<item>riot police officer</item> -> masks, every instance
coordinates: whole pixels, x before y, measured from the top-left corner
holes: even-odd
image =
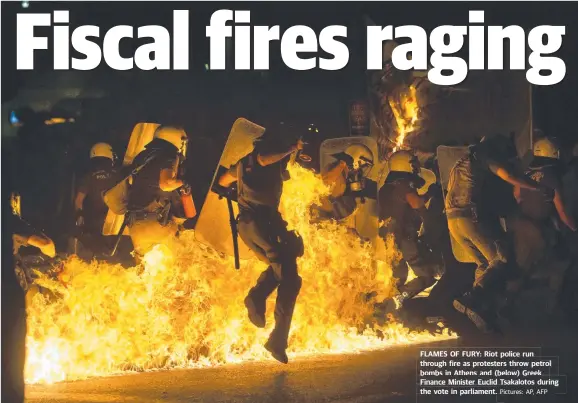
[[[327,170],[321,173],[323,181],[326,185],[331,187],[331,195],[321,198],[320,205],[312,205],[312,210],[313,216],[319,219],[332,219],[341,220],[346,218],[352,214],[357,207],[356,197],[365,196],[376,197],[376,187],[372,190],[366,188],[366,184],[369,184],[367,176],[374,163],[372,151],[366,146],[362,144],[351,144],[346,148],[344,152],[336,155],[337,161],[329,166]]]
[[[117,179],[117,173],[114,166],[115,160],[115,156],[112,147],[106,143],[97,143],[90,149],[90,167],[88,171],[82,178],[79,184],[75,199],[75,206],[76,226],[82,230],[82,234],[80,237],[85,245],[94,253],[98,253],[102,254],[110,249],[110,245],[107,245],[105,239],[102,235],[102,230],[105,219],[108,212],[108,208],[102,197],[102,192],[108,189],[114,184]]]
[[[418,189],[425,185],[425,180],[419,176],[420,168],[416,156],[410,151],[403,150],[393,153],[389,160],[389,172],[384,183],[379,192],[379,216],[380,220],[388,223],[380,229],[381,236],[385,237],[387,233],[393,234],[396,246],[402,254],[402,261],[394,269],[394,276],[400,280],[397,287],[399,292],[393,299],[397,309],[401,307],[404,301],[414,297],[422,291],[432,286],[436,281],[435,276],[441,272],[440,259],[435,256],[424,237],[418,237],[418,232],[423,223],[424,234],[432,231],[430,224],[430,217],[426,208],[424,200],[418,193]],[[417,276],[406,284],[402,284],[407,277],[407,263]]]
[[[279,211],[279,205],[283,187],[283,182],[288,176],[287,166],[291,154],[302,149],[304,143],[300,140],[290,146],[284,145],[282,141],[266,133],[263,140],[257,140],[253,151],[241,159],[219,178],[219,186],[227,187],[237,181],[237,197],[240,213],[238,219],[238,231],[242,239],[260,260],[268,264],[268,268],[261,274],[256,284],[249,292],[244,301],[249,318],[254,325],[261,328],[265,327],[266,300],[276,288],[277,298],[275,308],[275,327],[264,347],[281,363],[288,363],[287,351],[288,339],[295,303],[301,287],[302,280],[298,273],[296,259],[303,254],[303,245],[300,237],[286,229],[287,224],[283,219]]]
[[[168,242],[178,232],[178,226],[172,218],[174,199],[174,191],[183,188],[190,188],[179,177],[179,166],[186,157],[188,138],[184,130],[176,127],[160,126],[155,132],[153,141],[149,143],[143,151],[136,156],[131,168],[138,169],[138,173],[132,175],[130,189],[128,196],[128,225],[132,242],[137,256],[141,257],[157,244]]]

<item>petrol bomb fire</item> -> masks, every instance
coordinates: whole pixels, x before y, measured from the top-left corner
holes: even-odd
[[[52,290],[56,297],[49,301],[42,294],[28,295],[28,320],[27,358],[25,376],[27,383],[48,383],[132,371],[181,367],[199,367],[253,360],[270,359],[263,345],[273,325],[273,297],[268,300],[266,329],[256,329],[247,319],[243,299],[264,266],[255,260],[242,262],[240,270],[234,270],[233,257],[224,257],[195,241],[190,230],[172,245],[158,245],[144,257],[144,268],[130,268],[98,262],[86,263],[74,258],[68,260],[61,277],[65,285],[46,279],[40,284]],[[288,353],[293,357],[305,354],[350,353],[395,345],[428,342],[457,337],[446,332],[435,336],[427,332],[413,332],[396,322],[373,328],[363,326],[372,313],[372,306],[359,296],[375,290],[382,300],[393,293],[391,261],[398,256],[391,243],[387,244],[384,262],[374,263],[372,246],[363,243],[345,227],[335,223],[309,224],[309,206],[328,190],[314,174],[294,164],[290,168],[291,179],[285,183],[281,209],[291,228],[297,230],[305,241],[305,255],[297,261],[303,284],[294,315]]]
[[[397,136],[395,146],[393,150],[394,152],[400,149],[403,145],[407,135],[415,131],[418,127],[418,120],[419,108],[417,100],[417,91],[415,86],[411,85],[408,91],[403,91],[399,96],[399,103],[390,97],[389,102],[391,108],[397,125]]]

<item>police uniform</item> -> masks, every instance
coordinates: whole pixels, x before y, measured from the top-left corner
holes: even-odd
[[[424,219],[417,210],[412,208],[408,203],[406,198],[408,194],[417,194],[417,189],[420,178],[415,175],[409,174],[402,178],[393,179],[388,176],[386,182],[381,188],[379,192],[380,220],[390,220],[386,229],[394,235],[394,239],[397,247],[403,255],[403,260],[394,269],[394,276],[399,279],[398,289],[405,300],[411,298],[435,283],[435,275],[439,270],[439,265],[435,261],[434,255],[426,245],[418,239],[418,231]],[[407,276],[407,268],[405,261],[409,264],[417,277],[406,284],[403,284]],[[382,236],[386,235],[382,231]]]
[[[103,252],[109,249],[105,238],[102,234],[103,225],[108,212],[108,207],[104,202],[102,196],[103,191],[107,190],[117,182],[118,174],[114,168],[110,159],[99,157],[91,158],[91,165],[90,169],[82,178],[79,184],[78,192],[87,195],[83,201],[82,212],[84,223],[83,227],[84,233],[82,239],[93,252]]]
[[[239,213],[238,222],[238,231],[241,238],[260,260],[268,264],[268,268],[261,274],[256,285],[250,290],[248,298],[257,303],[264,314],[266,298],[277,288],[277,298],[275,308],[275,327],[269,338],[269,342],[273,343],[278,349],[286,350],[291,322],[296,301],[303,279],[298,275],[296,259],[299,255],[288,242],[291,238],[291,233],[287,231],[286,224],[278,210],[283,188],[283,183],[288,173],[286,169],[289,160],[289,156],[275,163],[265,166],[260,165],[257,159],[257,155],[275,152],[273,147],[262,141],[258,141],[253,152],[243,158],[229,169],[229,174],[237,179]]]
[[[170,218],[171,202],[173,192],[162,191],[159,184],[160,174],[163,169],[172,169],[179,158],[178,149],[166,141],[156,139],[147,145],[146,149],[137,155],[132,165],[133,168],[143,166],[142,168],[133,178],[128,197],[129,232],[136,253],[142,256],[156,245],[167,241],[177,233],[178,227]]]

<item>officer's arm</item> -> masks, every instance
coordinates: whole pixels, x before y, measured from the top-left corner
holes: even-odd
[[[539,187],[537,183],[523,176],[519,176],[512,173],[509,169],[502,165],[495,162],[490,162],[489,165],[490,171],[503,180],[508,183],[514,186],[519,186],[517,187],[533,190],[539,190]]]
[[[83,203],[86,197],[87,193],[83,193],[85,192],[79,190],[76,195],[75,202],[75,210],[78,211],[82,210],[83,208]]]
[[[262,166],[270,165],[280,161],[284,158],[292,153],[302,149],[304,144],[302,140],[298,140],[296,144],[290,147],[287,151],[280,153],[274,153],[270,154],[258,153],[257,158],[258,163]]]
[[[568,228],[575,232],[577,231],[576,225],[572,216],[567,213],[565,207],[561,191],[558,187],[555,191],[554,200],[554,204],[557,212],[560,218]]]
[[[237,171],[238,163],[233,165],[219,177],[218,181],[218,185],[226,188],[233,184],[233,183],[237,181]]]
[[[223,187],[228,187],[233,183],[237,181],[237,179],[233,174],[228,171],[227,171],[218,179],[218,184]]]
[[[173,191],[183,186],[184,182],[177,178],[178,172],[178,159],[176,159],[173,164],[172,168],[166,168],[162,169],[160,173],[159,186],[162,191],[169,192]]]
[[[420,217],[422,221],[424,229],[424,235],[427,237],[431,237],[432,229],[430,228],[434,225],[431,221],[431,215],[426,207],[424,198],[418,195],[416,191],[412,189],[412,191],[406,194],[406,202],[410,205],[412,209],[417,210]]]

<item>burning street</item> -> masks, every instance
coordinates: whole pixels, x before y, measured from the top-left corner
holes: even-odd
[[[172,246],[159,245],[145,255],[143,272],[95,261],[87,263],[71,258],[60,275],[63,284],[46,279],[39,282],[54,292],[55,300],[49,301],[40,294],[29,296],[27,360],[25,374],[28,384],[47,383],[120,373],[124,371],[182,367],[202,367],[267,358],[267,351],[261,346],[271,326],[271,315],[266,329],[257,329],[247,320],[242,301],[251,281],[262,267],[254,260],[243,262],[239,271],[233,270],[232,258],[224,258],[192,239],[192,234],[185,233]],[[308,205],[325,192],[322,183],[310,172],[294,165],[291,169],[292,179],[287,182],[282,201],[290,225],[299,230],[307,244],[305,255],[301,259],[301,274],[309,287],[300,295],[295,314],[288,353],[292,355],[323,353],[348,353],[391,346],[428,342],[457,337],[446,331],[436,335],[411,331],[400,323],[392,322],[381,326],[365,327],[371,322],[372,304],[363,302],[360,296],[372,291],[386,298],[392,291],[390,261],[396,258],[393,252],[376,265],[368,247],[337,224],[311,225],[308,221]],[[266,312],[273,312],[271,299]]]
[[[415,359],[418,350],[414,346],[350,355],[329,355],[296,359],[288,366],[281,366],[273,360],[212,368],[155,372],[94,379],[83,381],[50,385],[32,385],[27,387],[27,402],[34,403],[111,402],[221,402],[225,401],[246,402],[312,402],[327,401],[350,402],[398,402],[415,399]]]
[[[289,366],[281,366],[271,358],[265,361],[225,365],[213,368],[180,369],[133,374],[46,385],[27,385],[27,403],[136,402],[140,403],[159,402],[304,402],[378,403],[416,403],[416,362],[419,358],[420,347],[453,347],[468,344],[493,347],[513,345],[522,346],[544,345],[544,353],[558,354],[563,350],[565,355],[560,357],[560,366],[569,370],[568,378],[578,375],[576,366],[571,364],[578,358],[578,351],[574,345],[576,332],[566,329],[552,328],[547,331],[536,331],[532,333],[515,332],[506,338],[482,337],[478,334],[471,340],[459,339],[441,342],[390,348],[357,354],[319,355],[294,359]],[[557,402],[571,402],[576,388],[570,384],[567,395],[558,396]]]

